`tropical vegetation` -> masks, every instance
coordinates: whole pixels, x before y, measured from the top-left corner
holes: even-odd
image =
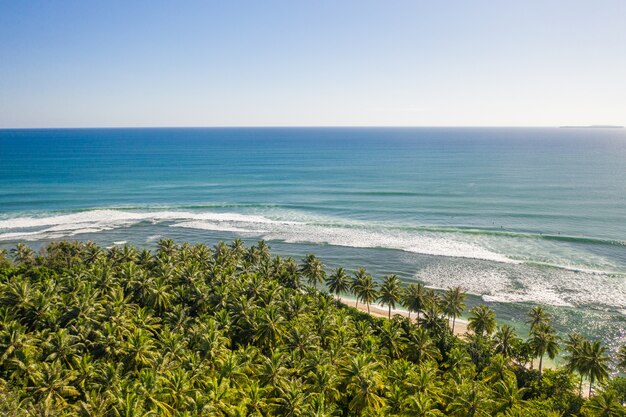
[[[37,253],[21,243],[8,253],[0,250],[0,415],[15,416],[433,416],[624,416],[626,393],[625,378],[610,377],[612,366],[626,366],[626,348],[622,348],[613,363],[602,343],[573,334],[562,341],[552,327],[549,314],[542,309],[530,311],[530,336],[524,341],[511,326],[499,325],[492,310],[483,304],[469,310],[469,332],[455,336],[455,320],[465,312],[465,295],[460,287],[440,293],[416,283],[403,287],[395,274],[377,281],[362,268],[352,273],[340,267],[330,272],[315,255],[307,255],[301,262],[272,255],[265,241],[247,248],[240,240],[211,247],[162,239],[154,252],[126,245],[104,249],[91,242],[52,242]],[[341,303],[335,295],[351,295],[368,308],[375,301],[388,307],[387,318],[377,318]],[[543,357],[554,357],[562,347],[567,367],[546,370]],[[391,313],[399,305],[416,314],[416,321]],[[537,360],[539,369],[530,369]]]

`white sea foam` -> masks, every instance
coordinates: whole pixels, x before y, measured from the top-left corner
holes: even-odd
[[[176,227],[196,229],[215,231],[219,231],[239,233],[244,234],[257,235],[261,234],[266,233],[266,230],[247,229],[239,227],[233,226],[229,223],[221,223],[202,221],[195,221],[188,221],[175,223],[169,226],[172,227]]]
[[[147,237],[146,240],[146,242],[153,242],[157,241],[163,237],[162,235],[156,234],[157,235],[152,235]]]
[[[232,233],[244,236],[295,243],[325,244],[361,248],[385,248],[420,254],[448,257],[431,263],[419,270],[417,277],[429,285],[444,288],[455,285],[461,285],[471,292],[482,296],[485,301],[514,302],[526,301],[560,306],[583,305],[599,305],[622,309],[626,302],[626,281],[624,277],[588,273],[593,272],[611,271],[614,265],[597,255],[558,242],[497,236],[442,232],[435,230],[406,229],[401,226],[370,222],[349,221],[342,219],[309,215],[305,213],[267,210],[261,213],[200,212],[165,210],[155,211],[93,210],[76,213],[41,217],[6,218],[0,221],[0,241],[32,241],[44,239],[56,239],[129,227],[144,222],[172,227]],[[560,265],[573,271],[546,267],[546,265]],[[163,236],[159,234],[148,237],[147,241],[157,240]],[[530,265],[519,265],[525,261],[532,261]],[[467,260],[456,262],[454,258],[463,258]]]
[[[60,227],[84,223],[98,223],[115,225],[121,223],[130,223],[147,220],[158,221],[190,219],[188,220],[225,221],[270,224],[292,224],[296,222],[288,221],[276,221],[263,216],[236,213],[206,212],[200,213],[184,211],[147,211],[143,212],[116,210],[91,210],[71,214],[40,217],[23,217],[0,220],[0,230],[21,229],[48,226]]]
[[[231,231],[235,232],[244,230],[231,225],[235,223],[252,224],[267,224],[288,225],[294,223],[287,221],[276,221],[263,216],[234,213],[199,213],[180,211],[135,212],[116,210],[94,210],[77,213],[42,217],[23,217],[0,220],[0,240],[37,240],[49,238],[59,238],[84,233],[90,233],[131,226],[143,221],[158,223],[172,221],[196,221],[200,229],[209,223],[215,225],[214,230]],[[224,226],[219,230],[217,225],[226,223],[232,224],[228,227]],[[191,227],[191,223],[182,223],[182,227]]]
[[[552,268],[550,270],[523,265],[509,264],[488,264],[477,261],[475,262],[439,262],[428,265],[417,272],[416,278],[430,286],[445,288],[460,285],[469,292],[481,296],[486,302],[528,302],[558,306],[592,305],[614,309],[626,306],[626,282],[623,278],[606,275],[597,275]]]
[[[314,224],[297,224],[286,227],[274,228],[264,236],[268,240],[280,240],[290,243],[304,243],[327,244],[350,247],[365,248],[388,248],[429,255],[481,259],[499,262],[516,262],[504,256],[476,245],[452,239],[448,236],[437,236],[431,233],[412,233],[374,230],[356,227],[328,226],[321,226]]]
[[[397,225],[354,221],[338,218],[314,216],[302,212],[270,211],[249,214],[222,212],[197,212],[168,210],[150,211],[138,211],[103,209],[68,214],[39,217],[22,217],[0,220],[0,241],[54,239],[132,226],[141,222],[164,223],[172,227],[228,232],[251,236],[258,236],[268,240],[279,240],[291,243],[312,243],[364,248],[387,248],[428,255],[487,260],[504,263],[518,263],[528,260],[539,263],[558,265],[575,270],[583,269],[582,265],[592,265],[598,268],[585,268],[596,271],[611,271],[612,265],[601,257],[583,251],[575,252],[568,247],[569,253],[559,253],[563,248],[554,242],[545,242],[532,239],[526,242],[489,235],[472,235],[423,230],[407,231]]]

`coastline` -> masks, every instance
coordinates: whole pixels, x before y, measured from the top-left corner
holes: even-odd
[[[388,318],[388,307],[385,307],[379,304],[371,304],[369,314],[376,317],[384,318]],[[356,300],[348,297],[340,296],[339,301],[350,307],[356,308],[361,311],[366,313],[368,312],[367,305],[360,302],[357,308],[356,304]],[[454,333],[457,336],[462,337],[468,330],[468,321],[458,318],[456,318]],[[408,311],[401,309],[391,309],[392,315],[398,315],[409,318]],[[411,320],[416,321],[416,314],[411,314]],[[450,325],[453,323],[449,320]]]
[[[371,304],[369,314],[376,317],[388,319],[388,307],[378,304]],[[468,331],[468,321],[457,317],[455,324],[454,335],[463,338]],[[360,302],[357,308],[356,305],[356,301],[357,300],[343,296],[339,296],[339,301],[347,306],[355,308],[362,312],[367,313],[367,305]],[[556,361],[547,357],[544,357],[543,362],[543,369],[557,369],[558,366]],[[392,309],[392,315],[399,315],[408,318],[408,311],[401,309]],[[416,323],[416,315],[412,313],[411,320]],[[537,357],[533,360],[536,366],[539,360]],[[451,325],[451,320],[449,320],[449,324]]]

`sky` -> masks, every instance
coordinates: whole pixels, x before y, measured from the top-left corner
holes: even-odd
[[[35,127],[229,126],[544,126],[606,124],[626,125],[626,0],[534,0],[514,1],[296,0],[144,1],[28,1],[0,0],[0,128]]]

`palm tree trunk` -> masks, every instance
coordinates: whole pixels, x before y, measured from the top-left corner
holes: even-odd
[[[417,314],[417,320],[416,322],[419,326],[420,318],[420,312],[418,309]]]
[[[370,314],[370,303],[368,302],[367,304],[368,314]]]
[[[543,353],[540,357],[539,366],[539,370],[541,376],[542,373],[542,367]]]
[[[580,377],[579,391],[579,395],[582,399],[582,394],[583,380],[583,376],[581,372]]]
[[[411,311],[409,308],[408,313],[408,317],[410,321],[411,318]]]
[[[452,328],[452,332],[454,336],[455,325],[455,322],[456,316],[453,316]]]
[[[590,377],[590,381],[589,388],[588,398],[592,397],[591,396],[592,390],[593,378]]]
[[[357,296],[356,301],[355,308],[359,309],[358,308],[358,301],[359,301]]]
[[[389,309],[388,316],[389,320],[391,317],[391,305],[389,305]]]

